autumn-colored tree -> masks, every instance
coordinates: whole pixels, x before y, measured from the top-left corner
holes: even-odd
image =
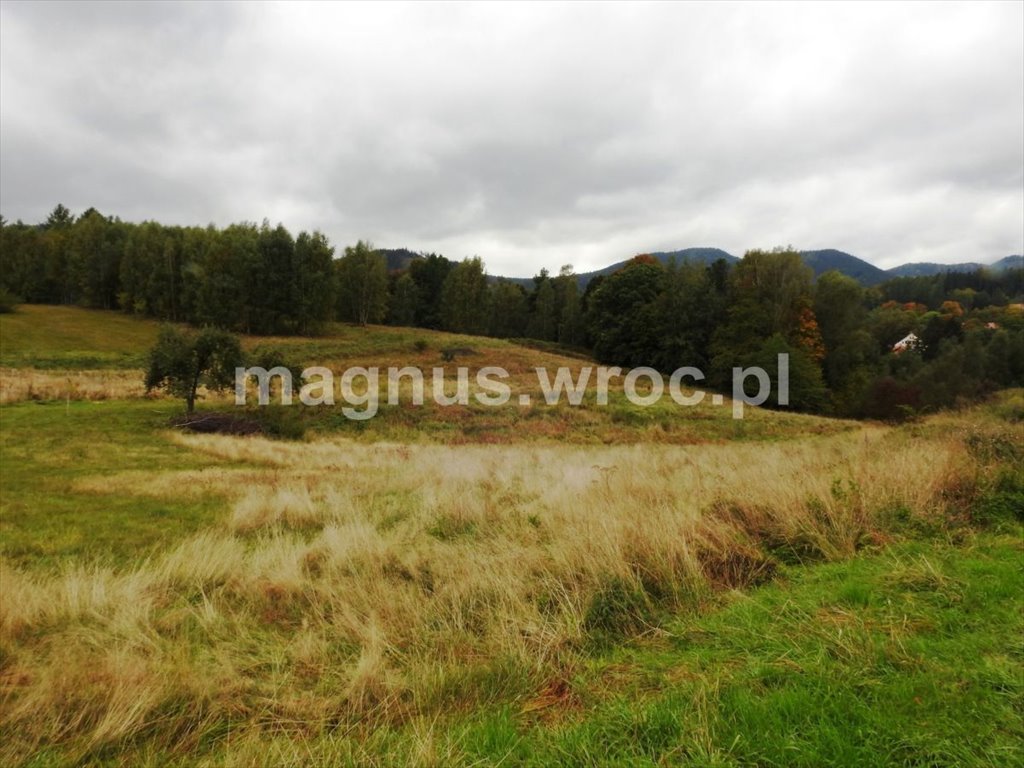
[[[627,265],[641,264],[654,265],[660,264],[660,262],[653,256],[649,254],[638,254],[629,261]]]
[[[826,352],[819,326],[813,310],[809,306],[805,306],[800,311],[794,335],[794,342],[819,364],[825,359]]]

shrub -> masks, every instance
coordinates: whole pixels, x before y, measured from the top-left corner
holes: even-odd
[[[1019,470],[1003,469],[996,478],[991,490],[981,496],[972,509],[972,519],[979,523],[991,525],[1014,520],[1024,523],[1024,472]]]
[[[640,587],[620,577],[608,577],[590,600],[584,620],[584,628],[598,639],[605,637],[612,639],[638,632],[651,623],[653,616],[653,606],[646,592]]]
[[[12,313],[16,310],[16,306],[24,301],[21,298],[10,291],[6,288],[0,287],[0,314]]]
[[[864,407],[864,415],[870,418],[874,418],[895,422],[904,421],[913,416],[921,407],[921,391],[919,386],[899,381],[891,377],[886,377],[876,381],[871,387],[866,399]]]
[[[299,440],[305,436],[306,426],[302,417],[304,408],[290,407],[282,405],[269,405],[257,407],[248,411],[249,415],[258,421],[265,433],[270,436],[284,439]]]

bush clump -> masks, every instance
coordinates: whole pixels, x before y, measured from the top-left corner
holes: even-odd
[[[16,310],[17,305],[23,302],[21,298],[6,288],[0,286],[0,314],[14,313]]]
[[[590,600],[584,620],[584,629],[597,639],[606,638],[610,640],[637,633],[651,624],[654,618],[654,605],[645,591],[639,586],[621,577],[608,577]]]

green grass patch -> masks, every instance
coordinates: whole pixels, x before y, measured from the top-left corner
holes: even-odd
[[[214,496],[185,499],[96,491],[83,492],[74,487],[76,481],[135,470],[168,471],[230,465],[174,444],[165,436],[171,417],[180,413],[181,407],[172,401],[106,401],[63,404],[20,403],[0,407],[0,464],[4,478],[0,490],[0,553],[18,565],[52,565],[75,558],[100,559],[117,564],[137,561],[147,550],[176,542],[185,534],[199,529],[223,515],[223,499]]]
[[[654,641],[617,648],[600,657],[573,682],[587,705],[587,714],[563,730],[533,727],[527,740],[538,745],[537,756],[581,765],[602,754],[606,765],[672,764],[777,766],[860,765],[990,766],[1019,764],[1024,758],[1024,625],[1020,606],[1024,587],[1024,558],[1019,527],[1014,535],[981,535],[962,548],[936,542],[909,542],[889,551],[846,562],[789,569],[783,582],[727,598],[725,606],[702,617],[666,622],[664,635]]]
[[[63,306],[20,305],[15,313],[0,315],[0,365],[7,367],[53,369],[135,368],[145,366],[147,352],[155,343],[160,324],[155,321],[143,320],[118,312]]]

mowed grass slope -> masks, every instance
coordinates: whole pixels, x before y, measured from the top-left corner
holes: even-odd
[[[14,313],[0,315],[0,366],[12,368],[58,368],[71,370],[93,368],[137,368],[143,366],[146,354],[156,340],[160,324],[113,311],[93,310],[67,306],[19,305]]]
[[[115,311],[87,309],[71,306],[19,305],[14,313],[0,315],[0,365],[6,367],[65,368],[69,370],[103,367],[134,368],[142,366],[157,337],[161,323]],[[242,336],[244,349],[266,344],[283,349],[308,364],[321,364],[377,360],[384,365],[401,363],[420,339],[433,348],[435,360],[441,347],[472,347],[484,350],[506,350],[516,346],[509,342],[482,337],[472,337],[414,328],[397,328],[386,326],[359,327],[340,323],[329,323],[321,335],[314,337],[266,337]]]

